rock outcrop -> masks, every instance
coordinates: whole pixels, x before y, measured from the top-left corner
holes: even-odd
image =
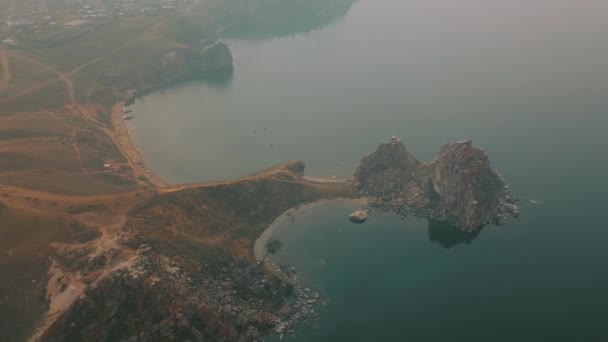
[[[214,72],[231,71],[233,68],[233,57],[231,52],[228,46],[222,42],[218,42],[210,46],[204,48],[201,52],[200,69],[203,73]]]
[[[188,77],[198,77],[207,75],[212,73],[229,72],[233,71],[233,56],[228,46],[220,41],[209,46],[199,49],[189,48],[173,49],[163,54],[158,62],[154,63],[157,69],[164,73],[171,73],[171,78],[186,79],[189,74],[195,74]]]
[[[393,137],[390,142],[380,144],[376,152],[368,156],[364,157],[360,165],[356,170],[354,175],[355,185],[358,188],[363,188],[370,183],[377,183],[390,176],[401,176],[407,178],[421,164],[416,159],[405,147],[398,138]]]
[[[367,220],[369,216],[367,212],[363,211],[356,211],[349,215],[349,220],[354,223],[363,223]]]
[[[472,146],[471,140],[444,145],[435,160],[425,163],[420,163],[409,153],[401,141],[393,137],[388,143],[381,144],[376,151],[363,159],[354,176],[354,186],[359,195],[371,197],[370,208],[377,210],[390,211],[403,216],[412,215],[449,223],[465,231],[473,232],[488,224],[502,224],[510,216],[517,217],[519,212],[515,199],[508,187],[498,173],[492,170],[486,151]]]
[[[189,270],[188,265],[159,254],[146,245],[138,249],[136,257],[124,263],[124,267],[118,268],[88,288],[84,296],[77,299],[66,313],[57,319],[40,337],[37,341],[91,341],[95,340],[116,341],[255,341],[266,331],[279,323],[286,326],[308,315],[311,305],[307,304],[306,298],[294,295],[298,290],[292,280],[295,275],[287,269],[277,270],[272,274],[266,274],[264,270],[243,259],[232,260],[212,268]]]

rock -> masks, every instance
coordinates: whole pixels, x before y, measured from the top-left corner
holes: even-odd
[[[486,151],[472,146],[471,140],[443,146],[438,156],[431,165],[433,173],[431,177],[433,188],[439,196],[438,201],[441,216],[454,221],[465,230],[470,231],[476,230],[486,224],[495,222],[499,211],[506,210],[516,218],[517,207],[508,202],[510,195],[503,180],[495,171],[491,169],[489,159]]]
[[[363,211],[355,211],[349,215],[349,219],[351,222],[360,224],[366,222],[369,216],[367,212]]]
[[[227,260],[213,271],[190,267],[176,259],[150,253],[137,255],[133,263],[110,272],[86,291],[86,296],[79,297],[66,313],[51,325],[42,335],[41,341],[52,341],[64,338],[70,340],[94,340],[98,331],[115,329],[119,316],[131,322],[128,329],[121,329],[117,336],[126,341],[145,329],[146,340],[179,340],[177,336],[194,341],[235,341],[239,340],[253,341],[273,329],[284,331],[309,315],[309,310],[303,297],[304,290],[278,266],[271,274],[244,259]],[[247,289],[247,295],[243,296],[237,289]],[[138,250],[147,250],[150,246],[142,245]]]
[[[150,246],[146,244],[141,244],[138,248],[137,253],[141,255],[151,252],[152,250],[151,246]]]
[[[211,72],[226,71],[231,71],[233,68],[233,57],[231,52],[227,45],[223,43],[219,42],[204,48],[201,52],[200,61],[199,66],[201,71],[205,73]]]
[[[411,174],[420,164],[416,159],[405,147],[402,142],[395,138],[388,142],[380,144],[375,152],[363,158],[359,166],[356,170],[354,176],[355,185],[359,188],[363,188],[369,183],[373,182],[375,178],[374,175],[381,174],[385,171],[397,169],[401,171],[405,174]]]
[[[519,213],[515,198],[499,174],[491,169],[486,151],[472,146],[471,140],[444,145],[435,160],[425,163],[419,163],[407,150],[399,138],[394,137],[387,143],[381,144],[376,151],[363,159],[354,176],[356,191],[362,196],[372,197],[369,205],[371,209],[394,212],[403,217],[413,215],[449,223],[465,231],[473,232],[488,224],[500,224],[508,217],[517,217]]]

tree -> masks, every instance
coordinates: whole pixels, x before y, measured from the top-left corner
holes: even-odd
[[[271,238],[266,242],[265,247],[265,253],[263,258],[261,262],[263,264],[268,256],[269,255],[273,255],[281,251],[283,244],[281,241],[275,238]]]

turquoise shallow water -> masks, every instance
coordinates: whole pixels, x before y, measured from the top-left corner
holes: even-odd
[[[562,231],[570,225],[559,223],[563,218],[554,218],[554,208],[524,206],[524,217],[508,226],[485,228],[474,241],[445,248],[439,243],[453,244],[454,240],[441,238],[441,229],[433,231],[434,242],[430,240],[427,220],[413,218],[405,220],[389,215],[375,215],[365,225],[353,225],[345,218],[354,209],[347,205],[337,205],[297,219],[296,223],[280,231],[276,236],[285,243],[284,252],[275,257],[275,261],[294,265],[304,277],[304,282],[330,304],[316,308],[320,315],[286,339],[296,341],[572,341],[602,341],[607,336],[602,323],[608,313],[605,291],[608,279],[604,269],[606,258],[602,242]],[[605,241],[604,234],[593,233],[593,227],[577,226],[583,231]]]
[[[276,260],[293,264],[331,302],[320,310],[320,318],[296,333],[299,341],[369,341],[388,340],[441,341],[607,341],[604,322],[608,317],[607,229],[603,214],[608,188],[606,155],[608,119],[608,1],[535,0],[531,1],[359,0],[343,18],[317,31],[276,39],[228,42],[235,56],[235,72],[231,80],[222,82],[195,82],[154,93],[138,101],[134,109],[133,136],[154,170],[171,182],[209,181],[243,176],[284,160],[301,159],[307,163],[307,174],[324,177],[350,175],[361,158],[392,134],[405,137],[407,147],[422,160],[432,159],[442,143],[468,138],[488,150],[492,162],[522,200],[522,217],[504,227],[484,229],[471,243],[447,247],[429,240],[427,221],[414,219],[403,221],[389,215],[375,216],[363,226],[353,226],[344,218],[352,208],[338,206],[298,219],[295,225],[279,233],[286,246]],[[433,240],[443,240],[441,227],[433,227]]]

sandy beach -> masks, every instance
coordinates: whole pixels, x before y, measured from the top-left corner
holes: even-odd
[[[124,102],[118,102],[112,109],[112,120],[114,137],[117,144],[127,159],[134,172],[136,178],[144,176],[153,184],[160,189],[169,185],[161,179],[148,165],[142,156],[141,151],[137,148],[132,140],[126,123],[123,117],[123,110]]]
[[[264,255],[264,247],[267,241],[275,234],[281,230],[289,227],[289,225],[293,223],[293,218],[300,218],[314,213],[324,208],[337,204],[351,204],[356,207],[362,207],[367,203],[367,199],[363,198],[357,199],[340,198],[336,199],[324,199],[289,209],[275,220],[262,234],[255,242],[254,249],[254,254],[257,260],[261,260]],[[345,217],[345,221],[349,218]]]
[[[309,176],[306,176],[306,174],[303,178],[307,180],[319,183],[344,183],[348,181],[348,178],[338,179],[332,179]]]

